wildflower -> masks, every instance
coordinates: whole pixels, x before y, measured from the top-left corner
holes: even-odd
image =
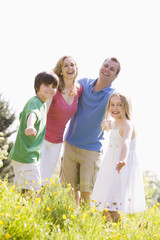
[[[42,182],[38,181],[38,184],[41,185],[41,183]]]
[[[11,238],[11,236],[8,232],[5,236],[6,240],[7,239]]]
[[[73,215],[70,216],[72,217],[70,218],[75,219],[75,216]]]
[[[47,207],[46,210],[48,211],[52,211],[50,207]]]
[[[33,180],[32,181],[35,185],[35,180]]]
[[[63,218],[64,220],[68,218],[67,217],[64,213],[62,216],[62,220]]]
[[[95,210],[95,206],[92,206],[91,211],[93,213],[94,213],[96,209]]]
[[[117,226],[117,224],[118,223],[114,222],[113,221],[112,226]]]
[[[28,184],[28,181],[25,181],[25,184]]]
[[[19,214],[15,214],[15,217],[20,218],[20,215]]]
[[[96,203],[98,201],[95,200],[93,200],[91,201]]]
[[[157,206],[160,206],[160,202],[157,202]]]
[[[108,209],[104,209],[105,212],[108,212]]]
[[[82,218],[84,220],[88,217],[88,213],[85,211]]]
[[[35,201],[37,204],[41,201],[41,198],[36,198]]]
[[[4,222],[0,220],[0,225],[4,224]]]
[[[155,235],[154,233],[154,237],[159,237],[160,236],[157,232]]]
[[[57,196],[58,194],[59,193],[55,192],[54,191],[53,196]]]

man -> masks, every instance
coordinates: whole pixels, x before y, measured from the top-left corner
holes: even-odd
[[[90,200],[90,195],[92,191],[101,160],[101,152],[103,133],[101,135],[101,121],[104,119],[107,103],[110,96],[114,91],[111,85],[117,76],[120,70],[120,64],[116,58],[109,58],[104,61],[99,71],[99,75],[98,79],[89,79],[85,78],[78,81],[82,86],[84,90],[79,100],[78,109],[77,113],[74,116],[71,121],[65,138],[64,151],[64,157],[62,158],[60,180],[64,183],[70,183],[75,190],[75,198],[78,206],[80,202],[80,197],[86,202]]]

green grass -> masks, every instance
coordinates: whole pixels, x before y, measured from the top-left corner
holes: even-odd
[[[57,180],[51,180],[51,186],[46,187],[43,191],[43,197],[39,198],[33,193],[32,197],[28,198],[23,196],[18,193],[14,186],[10,186],[6,181],[0,181],[0,240],[10,239],[23,240],[21,239],[30,240],[30,239],[37,240],[45,240],[54,239],[58,240],[62,239],[65,240],[85,240],[122,239],[127,239],[131,240],[138,239],[144,240],[155,239],[160,239],[160,211],[158,202],[155,206],[146,209],[146,211],[142,213],[121,215],[121,220],[118,224],[114,223],[106,223],[101,213],[97,212],[94,208],[89,206],[89,204],[85,206],[77,207],[71,193],[70,185],[66,188],[61,187]]]

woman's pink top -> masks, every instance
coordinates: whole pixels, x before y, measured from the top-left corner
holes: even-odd
[[[46,130],[45,139],[50,142],[53,143],[59,143],[63,142],[63,136],[65,129],[67,123],[71,118],[77,111],[78,101],[79,96],[82,94],[83,90],[82,86],[78,84],[77,85],[77,95],[75,95],[74,99],[72,104],[70,105],[65,101],[61,93],[57,90],[57,92],[53,98],[50,108],[47,115],[47,119]]]

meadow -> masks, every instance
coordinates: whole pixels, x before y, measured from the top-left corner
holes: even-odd
[[[0,180],[0,239],[3,240],[7,239],[24,240],[48,240],[52,239],[61,240],[93,240],[114,239],[119,240],[124,239],[128,239],[132,240],[137,239],[145,240],[154,239],[160,239],[160,204],[158,203],[151,207],[147,207],[145,212],[133,214],[121,214],[121,220],[117,223],[106,222],[102,214],[88,204],[82,204],[80,207],[76,206],[72,193],[71,187],[69,184],[63,189],[56,178],[54,179],[50,179],[50,187],[49,185],[44,188],[42,188],[41,197],[37,197],[35,193],[28,197],[18,193],[14,185],[10,185],[6,180]]]

